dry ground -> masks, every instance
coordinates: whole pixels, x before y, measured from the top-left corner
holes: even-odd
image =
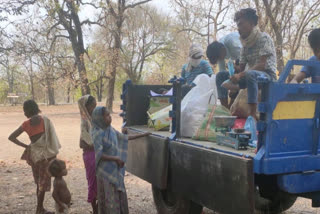
[[[15,214],[31,214],[35,212],[36,199],[35,194],[35,186],[32,179],[32,174],[30,169],[26,163],[20,160],[23,149],[11,143],[7,139],[8,135],[15,129],[25,120],[21,106],[15,107],[0,107],[0,140],[1,144],[0,155],[0,214],[10,213]],[[80,121],[77,106],[75,105],[64,105],[62,106],[55,106],[49,107],[45,106],[41,106],[43,113],[49,117],[53,122],[62,145],[59,157],[67,162],[69,173],[66,180],[72,193],[73,203],[71,213],[77,213],[81,214],[90,213],[90,205],[86,202],[87,188],[85,174],[82,158],[82,152],[79,146]],[[128,174],[125,178],[128,195],[130,214],[156,214],[156,210],[152,198],[151,189],[149,184],[132,175]],[[315,209],[310,207],[311,201],[304,199],[299,199],[296,203],[286,214],[320,214],[320,209]],[[49,210],[53,210],[53,200],[50,194],[46,194],[45,205]],[[119,128],[121,124],[121,119],[118,115],[117,111],[113,116],[113,126]],[[24,134],[20,139],[28,144],[28,137]],[[204,214],[213,214],[213,211],[205,210]],[[114,108],[118,109],[118,105]]]

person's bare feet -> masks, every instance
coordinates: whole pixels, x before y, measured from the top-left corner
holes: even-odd
[[[39,208],[38,210],[37,208],[36,214],[55,214],[55,212],[51,212],[46,210],[43,208]]]

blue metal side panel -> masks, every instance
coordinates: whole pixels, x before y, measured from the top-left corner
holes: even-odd
[[[320,172],[314,172],[310,173],[296,174],[284,175],[278,176],[278,183],[281,190],[294,194],[296,194],[308,192],[313,192],[319,190],[320,190]]]
[[[277,174],[298,173],[313,170],[320,170],[320,157],[319,152],[320,144],[319,140],[320,102],[320,84],[286,84],[285,81],[293,65],[304,65],[320,67],[320,63],[315,63],[307,61],[293,61],[289,61],[278,82],[269,83],[264,85],[263,90],[263,99],[259,107],[259,111],[263,113],[262,121],[257,125],[260,132],[259,145],[259,150],[257,154],[254,158],[254,172],[258,174]],[[314,118],[296,119],[273,119],[273,113],[278,103],[284,101],[316,101],[316,106]]]
[[[312,155],[313,142],[312,129],[313,131],[314,121],[312,120],[297,119],[295,120],[291,120],[273,121],[269,128],[270,132],[268,133],[273,137],[269,144],[269,151],[268,156],[269,158],[274,157],[284,157],[302,155]]]

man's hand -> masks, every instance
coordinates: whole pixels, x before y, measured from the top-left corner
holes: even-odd
[[[241,68],[240,65],[234,64],[235,74],[236,72],[236,74],[241,72]]]
[[[240,74],[234,74],[234,75],[230,77],[230,81],[235,84],[238,83],[241,77]]]

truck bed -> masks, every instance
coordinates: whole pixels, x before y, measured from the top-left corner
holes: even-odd
[[[190,138],[186,138],[182,138],[177,140],[176,141],[188,144],[192,146],[201,147],[205,149],[214,150],[239,156],[251,157],[252,158],[256,155],[255,152],[255,148],[247,147],[247,149],[245,150],[238,150],[225,146],[216,144],[218,143],[208,141],[204,141],[194,140]],[[165,138],[170,137],[171,133],[168,131],[155,131],[154,129],[150,128],[149,128],[145,125],[139,126],[129,126],[128,128],[141,132],[151,132],[152,134],[160,136]]]

